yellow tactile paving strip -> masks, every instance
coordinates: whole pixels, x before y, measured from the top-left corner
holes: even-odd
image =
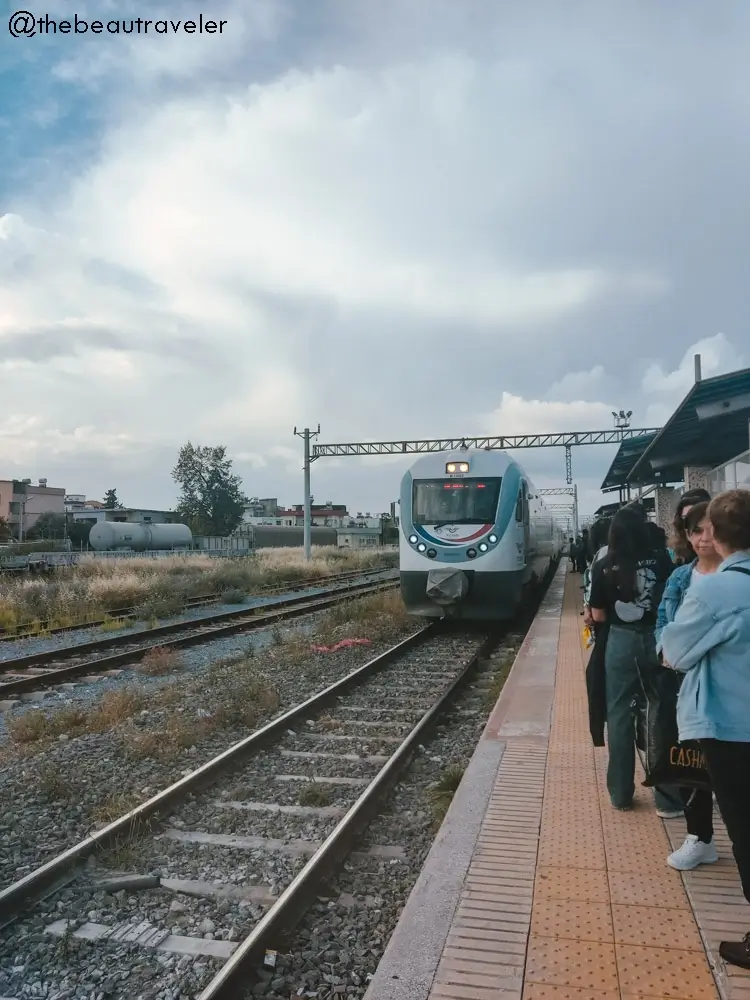
[[[710,968],[703,941],[681,875],[665,866],[670,847],[663,822],[656,816],[650,792],[639,786],[633,813],[617,813],[611,808],[605,782],[606,750],[593,749],[589,735],[580,616],[580,576],[567,578],[560,635],[552,725],[549,740],[540,736],[508,738],[487,813],[430,994],[430,1000],[708,1000],[750,1000],[750,977],[719,974],[720,994]],[[736,872],[730,859],[704,872],[687,874],[686,880],[697,914],[705,907],[700,926],[707,938],[734,937],[750,928],[750,910],[744,910]],[[675,823],[675,842],[681,842],[685,827]],[[728,859],[732,856],[719,836],[719,849]]]
[[[594,750],[589,735],[583,652],[580,640],[580,577],[568,576],[563,607],[552,727],[548,749],[539,854],[522,1000],[663,1000],[716,1000],[719,996],[680,875],[664,864],[669,848],[662,821],[655,814],[650,793],[639,787],[632,813],[615,812],[610,804],[605,781],[607,750]]]

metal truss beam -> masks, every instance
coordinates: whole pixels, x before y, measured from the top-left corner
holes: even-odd
[[[449,451],[465,448],[485,450],[506,450],[533,448],[565,447],[567,452],[571,446],[614,444],[642,435],[659,433],[659,428],[619,428],[606,430],[499,436],[376,442],[317,444],[312,447],[311,461],[325,457],[409,454]]]
[[[552,496],[565,495],[576,496],[576,490],[574,486],[567,486],[569,487],[547,488],[540,488],[536,490],[536,494],[544,496]]]

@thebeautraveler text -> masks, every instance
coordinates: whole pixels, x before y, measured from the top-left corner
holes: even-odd
[[[201,13],[198,19],[147,19],[139,17],[134,19],[115,19],[104,21],[100,19],[89,20],[81,18],[76,14],[72,18],[53,18],[46,14],[38,15],[26,10],[17,10],[9,16],[8,31],[14,37],[33,37],[37,35],[76,34],[146,34],[151,35],[196,34],[222,34],[229,21],[207,18]]]

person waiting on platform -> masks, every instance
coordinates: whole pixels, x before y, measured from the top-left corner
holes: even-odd
[[[584,528],[580,536],[576,551],[576,571],[582,574],[585,572],[587,562],[588,540],[588,529]]]
[[[692,560],[677,567],[669,577],[657,615],[656,631],[657,653],[661,653],[661,635],[666,625],[673,621],[693,582],[716,572],[722,560],[713,543],[711,524],[707,516],[708,502],[701,502],[683,509],[682,522],[685,538],[680,547],[683,556],[692,554]],[[667,864],[678,870],[690,870],[702,864],[715,863],[719,857],[713,838],[713,793],[707,788],[681,788],[680,792],[684,805],[687,835],[683,845],[667,857]]]
[[[623,508],[614,515],[610,528],[607,552],[593,567],[589,601],[593,622],[609,622],[609,627],[604,660],[608,752],[607,786],[613,807],[619,810],[631,810],[635,791],[635,731],[632,704],[641,694],[640,675],[661,669],[656,652],[654,631],[657,611],[666,582],[674,568],[665,548],[656,549],[641,509]],[[658,787],[654,791],[657,810],[668,815],[682,814],[683,804],[675,791]]]
[[[722,560],[716,572],[693,581],[673,619],[660,633],[664,663],[685,674],[678,697],[677,714],[679,740],[698,740],[732,847],[746,900],[750,901],[750,490],[728,490],[711,501],[708,510],[714,545]],[[719,952],[725,962],[750,970],[750,931],[741,942],[721,942]]]
[[[686,536],[684,520],[692,506],[699,503],[710,503],[711,497],[707,490],[700,488],[696,488],[685,492],[679,498],[674,517],[670,542],[670,555],[676,565],[682,565],[693,560],[694,554]]]

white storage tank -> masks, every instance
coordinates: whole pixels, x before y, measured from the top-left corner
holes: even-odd
[[[175,548],[192,547],[192,533],[189,527],[183,524],[148,524],[101,521],[92,526],[89,536],[89,543],[96,551],[103,551],[121,549],[131,549],[135,551],[169,550]]]

